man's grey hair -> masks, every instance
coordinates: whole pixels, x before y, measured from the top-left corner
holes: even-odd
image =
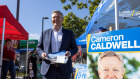
[[[107,51],[101,54],[100,55],[98,58],[98,69],[100,66],[100,61],[105,57],[110,57],[114,56],[118,58],[122,64],[123,71],[124,69],[124,64],[123,57],[120,55],[112,51]]]
[[[63,13],[62,12],[58,10],[55,10],[51,13],[53,14],[54,13],[58,13],[62,15],[63,18]]]

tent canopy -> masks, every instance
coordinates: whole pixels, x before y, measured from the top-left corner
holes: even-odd
[[[76,40],[77,45],[86,45],[86,36],[84,32],[83,34],[79,36]]]
[[[86,28],[86,32],[84,33],[76,39],[77,45],[82,45],[80,46],[86,45],[86,42],[85,41],[81,41],[81,40],[85,40],[88,33],[89,34],[97,33],[97,31],[99,27],[103,27],[109,29],[109,27],[112,27],[114,31],[115,27],[115,11],[114,0],[101,0],[100,4],[99,5],[93,15],[92,18],[88,24]],[[119,29],[125,29],[129,28],[140,27],[140,5],[139,7],[140,0],[118,0],[118,4],[119,18]]]
[[[114,31],[115,27],[115,9],[114,0],[102,0],[94,13],[91,20],[86,28],[86,35],[88,34],[97,33],[97,30],[99,27],[103,27],[109,29],[109,27],[112,27]],[[119,20],[119,29],[125,29],[137,27],[140,27],[140,5],[139,7],[140,0],[118,0],[118,6],[119,18],[118,16]]]
[[[2,33],[3,25],[4,17],[6,19],[5,26],[5,32],[4,39],[8,39],[7,38],[9,39],[18,40],[28,40],[28,33],[27,32],[22,26],[14,17],[9,10],[6,5],[0,5],[0,39],[2,39]]]

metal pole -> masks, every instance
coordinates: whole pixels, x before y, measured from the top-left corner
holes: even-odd
[[[118,0],[115,0],[115,30],[119,30],[119,21],[118,16],[119,18],[118,9]]]
[[[19,21],[19,12],[20,0],[17,0],[17,11],[16,16],[16,20]]]
[[[50,19],[47,17],[42,17],[42,42],[43,40],[43,36],[44,24],[44,19]]]
[[[44,21],[44,16],[42,19],[42,43],[43,41],[43,33]]]
[[[26,61],[26,75],[25,79],[28,77],[28,39],[27,42],[27,48]]]
[[[42,19],[42,35],[43,35],[44,23],[44,16]]]
[[[4,17],[3,22],[3,28],[2,39],[1,44],[2,42],[1,47],[1,52],[0,65],[0,79],[2,75],[1,76],[2,65],[3,53],[4,41],[4,37],[5,29],[5,25],[6,19]]]
[[[20,0],[17,0],[17,7],[16,16],[16,20],[19,21],[19,12]],[[19,50],[20,44],[18,44],[17,48],[18,47]],[[18,74],[17,72],[17,76],[18,78]],[[19,39],[18,41],[20,41]],[[16,72],[15,73],[16,75]]]

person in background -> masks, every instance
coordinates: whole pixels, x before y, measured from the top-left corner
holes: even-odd
[[[100,55],[98,59],[98,71],[100,79],[123,79],[124,73],[125,69],[124,71],[124,64],[123,59],[121,55],[114,53],[116,52],[110,51],[106,51],[108,52],[105,52],[101,54]]]
[[[5,41],[5,45],[3,49],[3,55],[2,68],[2,79],[6,79],[7,74],[8,70],[10,71],[11,79],[15,79],[15,66],[14,62],[15,58],[15,51],[14,51],[11,39],[6,39]]]
[[[30,57],[29,57],[28,65],[29,63],[32,63],[32,70],[33,70],[34,77],[32,77],[32,79],[37,79],[37,57],[36,57],[36,50],[35,50],[30,53]],[[30,69],[29,70],[30,71]],[[29,65],[28,66],[29,66]],[[29,68],[29,67],[28,67]]]
[[[53,11],[52,16],[52,20],[53,28],[47,30],[42,33],[44,34],[40,37],[40,41],[38,43],[37,48],[37,52],[39,56],[44,60],[42,60],[41,71],[42,76],[43,74],[43,79],[69,79],[71,78],[72,68],[72,64],[71,57],[76,53],[77,53],[78,50],[75,39],[74,34],[72,31],[65,29],[62,27],[62,23],[64,19],[63,14],[59,11],[55,11],[57,10]],[[49,53],[53,53],[58,52],[61,51],[66,51],[65,56],[69,57],[68,58],[68,60],[66,64],[53,63],[50,61],[45,59],[45,57],[47,57]]]
[[[107,29],[103,27],[99,27],[101,28],[98,28],[98,33],[104,32],[108,30]]]

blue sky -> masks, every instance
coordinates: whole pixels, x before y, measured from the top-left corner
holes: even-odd
[[[42,28],[42,17],[49,17],[49,19],[48,20],[44,20],[44,29],[47,29],[52,27],[51,18],[51,14],[53,10],[59,10],[65,15],[71,11],[76,14],[76,16],[83,18],[84,16],[89,15],[89,14],[88,10],[77,10],[77,7],[75,6],[72,7],[74,8],[68,11],[64,11],[66,10],[62,9],[64,5],[64,4],[61,3],[60,0],[20,0],[20,4],[19,21],[21,25],[22,25],[29,34],[29,38],[32,39],[38,39],[40,36]],[[14,16],[15,18],[16,16],[17,0],[0,0],[0,5],[7,5],[9,9]],[[68,4],[68,2],[65,3]]]

